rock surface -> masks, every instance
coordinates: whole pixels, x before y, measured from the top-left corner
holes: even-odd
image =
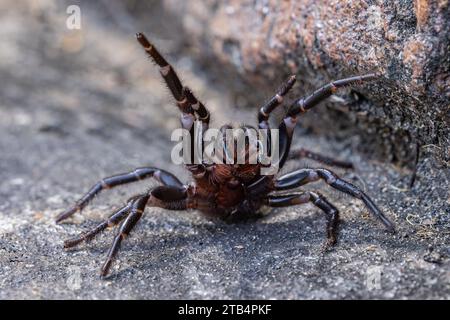
[[[177,15],[187,31],[186,39],[204,59],[212,59],[222,67],[227,65],[233,79],[239,74],[247,85],[243,87],[242,95],[255,105],[253,98],[269,97],[275,84],[288,74],[297,74],[299,81],[296,91],[297,97],[329,81],[356,74],[375,72],[382,74],[379,80],[338,101],[338,107],[333,111],[322,108],[316,121],[310,116],[304,122],[318,131],[339,131],[347,137],[357,134],[366,139],[365,151],[371,151],[382,158],[401,163],[410,163],[415,157],[415,146],[433,145],[437,152],[437,159],[448,165],[450,158],[450,57],[449,51],[450,3],[444,0],[386,1],[360,0],[344,1],[336,0],[316,1],[312,0],[284,1],[259,0],[255,1],[227,0],[195,1],[164,0],[166,7]],[[260,95],[246,93],[259,87]]]
[[[361,186],[397,225],[397,234],[393,236],[384,231],[381,225],[366,213],[361,203],[334,191],[322,184],[312,185],[334,202],[341,211],[342,223],[338,245],[330,252],[323,254],[320,249],[325,237],[325,217],[311,205],[275,210],[268,217],[256,222],[232,225],[208,221],[196,212],[172,212],[151,208],[125,243],[108,279],[99,279],[99,269],[112,240],[113,230],[109,230],[90,243],[68,252],[62,248],[63,240],[94,227],[131,195],[156,185],[150,181],[105,192],[80,214],[61,226],[54,223],[55,215],[78,199],[97,179],[144,165],[153,165],[172,171],[184,181],[189,179],[183,168],[171,164],[170,132],[178,126],[178,113],[156,70],[148,60],[132,35],[137,30],[145,31],[174,64],[182,77],[212,111],[215,126],[227,121],[254,123],[256,109],[233,109],[234,97],[228,85],[224,86],[189,54],[182,44],[186,37],[176,24],[167,24],[176,19],[161,9],[156,2],[125,8],[118,2],[81,2],[82,28],[78,32],[65,28],[67,3],[59,1],[21,2],[6,0],[0,3],[0,31],[2,42],[0,53],[0,186],[0,299],[187,299],[238,298],[242,299],[433,298],[450,299],[449,171],[431,157],[434,148],[424,148],[413,189],[408,188],[412,171],[370,158],[356,150],[362,143],[358,135],[346,140],[329,138],[298,127],[295,143],[326,154],[353,161],[355,171],[338,171],[341,176]],[[289,164],[285,171],[317,163],[300,161]]]

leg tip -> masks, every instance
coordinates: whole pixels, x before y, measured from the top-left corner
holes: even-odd
[[[108,277],[108,273],[103,271],[101,271],[99,277],[101,280],[106,280]]]
[[[136,34],[136,38],[141,45],[145,48],[149,48],[151,46],[149,42],[143,33],[139,32],[137,33]]]
[[[351,162],[344,162],[344,167],[345,169],[354,170],[355,168],[354,164]]]
[[[67,249],[73,247],[77,245],[81,242],[82,242],[82,239],[67,239],[69,240],[65,240],[63,244],[64,248]]]
[[[58,216],[55,220],[56,225],[57,224],[59,224],[65,219],[63,218],[59,218]]]
[[[331,161],[327,164],[330,166],[334,166],[339,167],[343,169],[354,170],[355,168],[352,162],[342,161]]]
[[[296,79],[296,75],[292,75],[288,78],[288,82],[292,85],[291,86],[295,83]]]
[[[336,236],[331,236],[333,237],[328,238],[326,244],[327,247],[330,248],[334,247],[337,243],[337,239]]]
[[[396,234],[396,229],[394,225],[389,225],[391,226],[387,226],[386,229],[389,233],[394,234]]]
[[[109,278],[110,274],[109,276],[109,270],[103,270],[103,268],[100,272],[99,278],[102,280],[107,280],[105,279]]]
[[[394,224],[386,217],[383,215],[380,216],[380,217],[386,229],[389,233],[394,234],[396,233],[396,229]]]
[[[112,261],[108,259],[104,264],[101,269],[100,272],[100,277],[103,279],[107,277],[109,272]]]
[[[362,76],[361,75],[362,80],[367,81],[375,80],[381,77],[382,75],[382,73],[373,72],[373,73],[366,74]]]
[[[73,207],[75,208],[71,208],[65,211],[60,213],[55,219],[56,224],[62,223],[61,222],[69,217],[75,213],[78,209],[77,207]]]
[[[336,238],[331,238],[333,239],[328,239],[323,243],[320,251],[324,254],[332,250],[335,246],[337,242]]]

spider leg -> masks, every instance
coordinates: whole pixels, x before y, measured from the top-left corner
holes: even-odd
[[[194,95],[191,90],[186,87],[184,89],[184,93],[188,101],[192,108],[196,112],[197,118],[197,122],[199,119],[202,123],[202,130],[201,137],[203,134],[209,127],[210,117],[210,113],[205,107]],[[190,129],[191,141],[191,163],[195,163],[194,146],[196,142],[195,139],[195,128],[194,126]],[[201,138],[201,145],[203,151],[204,149],[204,142]],[[196,170],[193,166],[191,172],[195,172]],[[201,162],[201,157],[198,161]]]
[[[152,59],[160,68],[160,72],[168,87],[175,99],[180,102],[185,98],[182,91],[183,87],[180,80],[175,71],[172,67],[159,52],[148,40],[143,33],[137,33],[136,37],[139,42],[144,48],[145,50]]]
[[[297,159],[302,158],[308,158],[327,165],[339,167],[348,169],[352,169],[354,165],[350,162],[338,160],[313,152],[303,148],[299,148],[301,149],[292,150],[288,156],[287,160]]]
[[[203,130],[205,131],[209,128],[210,115],[209,111],[206,108],[203,103],[198,100],[194,95],[191,90],[186,87],[185,88],[185,97],[186,95],[188,101],[191,105],[193,110],[197,113],[197,118],[202,122],[204,126]]]
[[[267,129],[267,151],[270,152],[272,140],[269,122],[269,118],[272,111],[282,104],[284,97],[290,90],[296,82],[296,76],[292,75],[279,87],[275,95],[270,98],[259,110],[258,115],[258,129]]]
[[[339,212],[337,208],[332,204],[323,196],[317,193],[311,192],[306,192],[301,194],[281,195],[271,195],[267,197],[266,202],[267,205],[273,207],[283,207],[296,205],[310,202],[323,211],[326,215],[327,223],[326,227],[327,237],[327,247],[336,244],[338,226],[339,222]]]
[[[101,269],[101,276],[106,276],[121,246],[122,240],[126,238],[142,216],[146,206],[160,207],[171,210],[183,210],[194,207],[188,198],[187,187],[182,187],[184,188],[169,186],[159,186],[147,193],[133,198],[128,216],[122,223],[113,241],[113,244],[108,252],[107,257]]]
[[[287,113],[287,115],[279,125],[280,134],[279,135],[279,149],[280,153],[279,168],[282,168],[288,156],[290,149],[293,134],[297,120],[298,115],[307,111],[323,100],[329,97],[340,88],[354,84],[376,79],[378,75],[372,74],[368,74],[366,75],[353,77],[337,80],[323,86],[310,95],[305,98],[301,98],[295,101],[290,107]]]
[[[223,163],[228,163],[228,159],[234,159],[234,154],[231,154],[231,149],[228,145],[228,142],[226,138],[226,131],[233,128],[232,126],[228,124],[225,124],[221,126],[219,130],[220,131],[220,135],[223,144],[221,152]]]
[[[204,105],[204,104],[199,101],[188,87],[183,86],[179,78],[174,69],[159,52],[154,45],[150,43],[143,33],[137,33],[136,37],[138,41],[143,47],[147,53],[160,68],[160,73],[176,101],[178,107],[182,113],[181,118],[181,123],[182,127],[190,132],[191,138],[191,152],[190,163],[186,168],[195,174],[198,170],[201,172],[203,168],[192,164],[197,163],[195,158],[194,151],[197,141],[195,141],[195,128],[194,123],[197,119],[202,122],[202,132],[205,132],[209,126],[210,114]],[[203,140],[199,141],[203,144]]]
[[[193,115],[196,113],[198,119],[206,126],[208,126],[210,118],[209,112],[206,108],[193,94],[189,88],[183,86],[179,78],[174,69],[159,52],[154,45],[150,43],[143,33],[137,33],[136,37],[138,41],[144,48],[147,53],[160,68],[160,72],[173,96],[176,100],[179,108],[183,114],[189,114]],[[185,127],[183,122],[183,127],[189,131],[190,127]]]
[[[368,210],[384,224],[388,231],[394,233],[395,229],[393,224],[382,212],[369,197],[358,187],[338,177],[336,174],[329,170],[325,169],[301,169],[282,176],[274,182],[274,191],[277,191],[293,189],[311,182],[317,181],[320,179],[324,180],[330,186],[340,191],[350,195],[363,201]]]
[[[117,234],[114,239],[113,243],[107,255],[107,258],[101,269],[101,276],[106,276],[117,253],[120,247],[122,241],[125,237],[129,235],[130,231],[131,231],[142,216],[146,204],[149,198],[149,195],[144,195],[139,197],[132,203],[128,217],[124,220],[119,229]]]
[[[56,221],[58,223],[66,219],[75,213],[82,210],[95,196],[105,189],[109,189],[116,186],[129,183],[135,182],[146,178],[153,177],[163,184],[181,187],[184,185],[172,174],[163,170],[151,167],[144,167],[142,168],[138,168],[131,172],[108,177],[96,183],[82,198],[77,201],[75,205],[71,207],[57,216]]]
[[[264,129],[269,128],[268,122],[269,118],[271,112],[277,108],[278,106],[282,104],[285,95],[288,93],[295,83],[296,79],[296,75],[292,75],[285,81],[277,91],[275,95],[270,98],[259,110],[258,115],[259,128]]]
[[[329,97],[339,89],[350,85],[376,79],[378,75],[371,73],[373,74],[369,74],[360,76],[356,76],[333,81],[321,87],[305,98],[301,98],[297,100],[291,105],[288,115],[292,117],[307,111],[322,101]]]
[[[135,196],[128,200],[127,204],[115,212],[106,220],[97,225],[96,227],[87,232],[84,232],[73,238],[68,240],[64,241],[64,247],[67,248],[73,247],[84,241],[91,241],[96,235],[100,233],[108,227],[115,226],[126,217],[129,213],[132,207],[133,203],[139,196]]]

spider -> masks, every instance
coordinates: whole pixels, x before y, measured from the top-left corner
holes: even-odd
[[[144,193],[131,197],[126,204],[90,231],[81,234],[64,242],[64,248],[73,247],[84,241],[88,241],[107,228],[121,223],[101,270],[101,276],[107,275],[122,242],[129,234],[143,215],[145,207],[158,207],[170,210],[197,209],[206,215],[232,221],[259,216],[261,206],[282,207],[311,203],[323,211],[327,218],[326,230],[327,238],[326,247],[336,244],[339,215],[337,208],[318,192],[299,191],[299,187],[309,183],[321,180],[333,188],[361,200],[370,212],[383,223],[388,231],[395,232],[393,224],[360,188],[342,179],[330,170],[323,168],[303,168],[281,176],[260,174],[261,164],[185,164],[186,169],[191,173],[193,182],[185,185],[174,175],[162,169],[151,167],[142,167],[129,172],[108,177],[99,181],[80,199],[71,207],[57,216],[56,223],[61,222],[81,210],[98,194],[103,190],[148,178],[154,178],[161,184]],[[351,163],[336,160],[304,149],[290,151],[293,134],[299,115],[306,112],[331,95],[339,88],[376,79],[376,73],[337,80],[323,86],[308,96],[295,100],[290,106],[284,118],[279,125],[279,170],[287,160],[305,157],[333,166],[348,168],[353,168]],[[136,33],[137,39],[154,63],[158,65],[161,75],[171,92],[181,113],[181,127],[192,132],[195,121],[200,121],[205,128],[209,127],[210,114],[202,102],[197,99],[189,88],[183,86],[174,69],[142,33]],[[271,112],[282,105],[284,97],[293,86],[296,80],[294,75],[286,80],[272,97],[258,111],[258,128],[269,128],[269,117]],[[221,131],[231,127],[223,125]]]

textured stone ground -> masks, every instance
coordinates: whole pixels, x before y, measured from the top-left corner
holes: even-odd
[[[363,187],[395,223],[399,232],[393,236],[387,233],[380,224],[367,214],[359,202],[332,191],[322,184],[314,185],[335,202],[343,214],[339,243],[330,253],[322,254],[320,248],[324,240],[324,216],[310,205],[273,211],[268,217],[253,223],[231,225],[209,221],[194,212],[171,212],[150,208],[133,234],[125,243],[110,278],[99,280],[99,268],[112,241],[113,231],[109,230],[92,242],[66,252],[62,247],[63,240],[93,226],[134,193],[154,185],[146,182],[105,192],[81,214],[65,224],[54,225],[54,216],[72,203],[99,178],[143,165],[154,165],[174,172],[184,180],[189,179],[182,168],[172,165],[170,159],[170,132],[179,125],[177,112],[155,69],[144,55],[133,37],[134,28],[144,31],[170,56],[183,78],[208,105],[214,115],[214,123],[255,121],[254,110],[232,108],[235,101],[226,87],[214,83],[207,69],[197,65],[178,43],[174,35],[182,35],[181,30],[160,27],[160,21],[170,21],[156,5],[142,10],[135,20],[115,6],[111,12],[100,5],[92,8],[88,2],[81,4],[83,15],[82,31],[73,33],[65,29],[65,5],[42,1],[42,6],[16,6],[13,1],[4,1],[1,5],[0,97],[0,299],[61,298],[113,299],[284,298],[333,298],[450,298],[449,171],[426,155],[434,154],[433,148],[424,148],[424,156],[419,162],[416,182],[412,190],[407,188],[412,171],[371,159],[358,151],[361,141],[358,136],[339,140],[313,134],[299,126],[295,144],[355,162],[355,171],[338,171],[342,176]],[[290,163],[286,170],[317,163]]]

